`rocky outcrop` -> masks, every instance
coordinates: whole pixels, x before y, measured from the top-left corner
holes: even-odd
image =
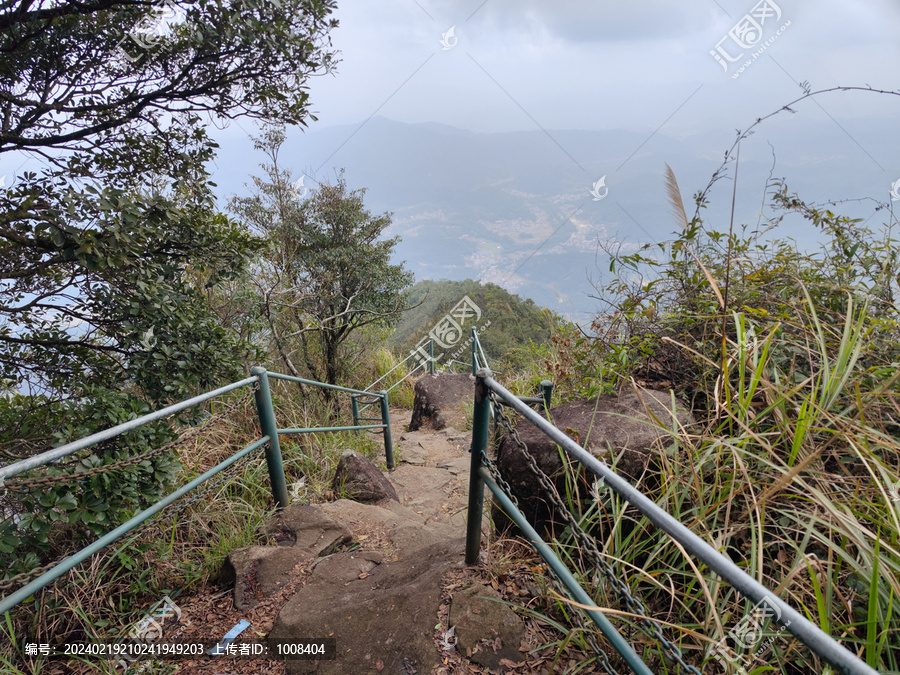
[[[551,421],[580,445],[615,469],[618,474],[634,484],[648,484],[647,476],[657,470],[656,453],[660,439],[667,433],[659,425],[671,428],[692,424],[694,420],[688,410],[678,402],[673,415],[671,397],[668,392],[639,388],[637,392],[627,391],[618,396],[606,395],[587,401],[572,401],[551,409]],[[498,452],[498,467],[517,499],[521,510],[537,530],[546,530],[556,520],[537,480],[516,443],[507,435],[502,440]],[[556,481],[561,494],[565,494],[561,480],[563,466],[558,447],[542,432],[523,419],[515,429],[542,471]],[[499,509],[494,507],[495,522],[505,526],[508,522]]]
[[[279,546],[253,546],[232,551],[227,557],[220,575],[220,580],[227,585],[234,584],[234,604],[237,609],[250,609],[288,584],[316,557],[329,554],[353,539],[350,531],[316,507],[295,505],[284,509],[264,530],[278,542]]]
[[[389,474],[376,474],[388,480],[396,497],[368,503],[343,498],[316,506],[290,507],[277,516],[265,530],[281,546],[253,547],[231,553],[228,578],[235,581],[235,601],[245,609],[287,583],[294,594],[281,608],[274,627],[269,633],[270,640],[324,637],[336,638],[337,656],[333,661],[288,660],[285,665],[287,673],[381,673],[426,674],[460,656],[453,643],[447,614],[455,608],[456,631],[463,636],[462,658],[471,651],[473,663],[499,663],[498,659],[517,659],[518,634],[506,611],[497,616],[485,596],[493,597],[491,588],[480,586],[454,605],[459,575],[465,576],[463,563],[471,436],[451,427],[435,432],[402,432],[403,418],[392,414],[398,446],[398,467]],[[358,482],[343,467],[335,487],[348,494],[350,484],[361,483],[367,495],[378,478],[368,470]],[[335,546],[351,537],[361,549],[335,551]],[[468,632],[462,622],[475,622],[476,630]],[[351,453],[345,453],[346,464],[359,460]]]
[[[438,373],[421,377],[416,383],[413,411],[408,431],[417,431],[423,428],[440,430],[448,426],[460,428],[465,420],[464,404],[474,401],[474,376],[463,374]]]
[[[501,599],[499,594],[492,588],[483,584],[476,583],[467,589],[453,594],[450,612],[450,624],[454,629],[457,640],[457,650],[471,661],[487,668],[496,669],[501,667],[501,660],[517,663],[524,659],[520,647],[525,636],[525,627],[520,618]]]

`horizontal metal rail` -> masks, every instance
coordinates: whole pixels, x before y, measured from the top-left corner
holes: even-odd
[[[545,561],[577,602],[588,607],[593,607],[596,603],[581,586],[565,565],[554,553],[550,546],[544,542],[511,500],[492,478],[488,469],[483,465],[477,470],[482,480],[496,497],[504,511],[516,524],[537,552]],[[653,675],[653,673],[634,651],[629,644],[609,621],[602,612],[592,609],[584,610],[613,647],[621,654],[633,671],[639,675]]]
[[[331,427],[311,428],[292,428],[278,429],[277,432],[279,435],[302,434],[306,433],[327,432],[351,431],[369,429],[382,429],[386,426],[383,423],[375,425],[358,425]]]
[[[235,390],[257,381],[257,377],[253,376],[215,390],[169,406],[105,430],[0,468],[0,485],[3,479],[11,477],[61,458],[73,453],[149,423],[194,406],[216,397]]]
[[[184,495],[255,450],[269,442],[269,436],[264,436],[167,496],[152,506],[146,509],[86,547],[80,550],[40,576],[25,585],[18,590],[0,600],[0,615],[6,612],[105,547],[111,544],[145,521],[158,513]]]
[[[373,395],[373,392],[369,392],[341,386],[309,380],[293,376],[272,372],[268,372],[268,376],[272,378],[300,383],[306,385],[361,395]]]
[[[392,471],[395,467],[387,392],[383,390],[376,392],[371,392],[319,382],[277,373],[266,373],[267,377],[285,380],[332,390],[351,393],[351,407],[353,412],[354,422],[358,422],[359,409],[356,398],[360,396],[367,397],[377,396],[379,400],[381,409],[381,427],[383,431],[386,460],[386,467]],[[367,428],[368,424],[363,426],[356,424],[351,427],[336,428],[332,430],[353,430]],[[305,433],[299,430],[292,431],[288,430],[283,433]],[[279,431],[275,433],[276,438],[273,442],[277,443],[277,435],[283,432]]]
[[[0,601],[0,614],[4,613],[97,552],[113,542],[162,510],[187,493],[258,448],[266,446],[266,458],[274,501],[279,509],[289,504],[278,438],[278,434],[294,434],[379,429],[384,435],[386,462],[390,470],[395,466],[387,396],[386,392],[367,392],[270,372],[258,366],[250,370],[253,375],[240,381],[172,405],[62,446],[0,468],[0,488],[4,478],[16,475],[54,461],[90,446],[253,383],[258,383],[255,393],[257,411],[263,433],[262,437],[101,537],[88,546],[76,552],[49,570]],[[268,382],[270,377],[376,398],[381,406],[381,418],[370,418],[380,424],[308,428],[277,429]],[[74,481],[79,477],[77,473],[72,476]]]
[[[878,675],[876,671],[782,600],[776,593],[768,589],[659,506],[537,413],[492,378],[488,368],[478,372],[479,379],[483,378],[485,385],[584,466],[601,478],[608,487],[636,508],[655,525],[684,547],[688,554],[700,560],[743,595],[758,603],[765,601],[767,605],[777,607],[781,614],[779,622],[823,659],[850,675]]]

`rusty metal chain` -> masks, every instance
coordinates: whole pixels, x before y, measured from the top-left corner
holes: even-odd
[[[618,675],[609,662],[607,656],[598,643],[595,636],[596,630],[585,625],[582,616],[581,610],[577,607],[573,607],[569,615],[573,621],[580,630],[584,638],[595,652],[603,657],[601,665],[605,671],[611,675]],[[562,598],[569,597],[567,589],[563,585],[555,574],[551,574],[549,577],[557,592]]]
[[[574,608],[570,614],[576,624],[581,629],[582,634],[597,657],[601,667],[608,675],[619,675],[612,665],[604,649],[600,646],[595,637],[594,631],[587,629],[581,619],[579,608]],[[497,467],[487,455],[482,453],[482,462],[487,468],[494,480],[509,497],[518,508],[518,502],[508,483],[503,477]],[[562,586],[552,569],[547,567],[551,573],[549,577],[556,587],[563,595],[567,595],[567,591]]]
[[[683,654],[678,646],[665,637],[660,624],[648,616],[647,609],[640,600],[632,595],[627,585],[619,577],[600,552],[593,538],[584,531],[561,499],[555,485],[540,468],[515,429],[500,406],[493,406],[501,425],[522,452],[529,467],[541,485],[547,497],[553,504],[560,516],[572,530],[573,534],[614,590],[625,602],[629,612],[641,617],[639,624],[642,631],[659,642],[668,658],[678,664],[683,671],[696,675],[703,675],[696,667],[685,662]],[[493,401],[494,395],[491,391],[490,396]]]
[[[158,525],[172,517],[179,515],[185,511],[191,506],[204,498],[224,484],[232,480],[243,466],[253,455],[246,455],[245,457],[196,488],[188,498],[183,498],[175,504],[171,505],[155,516],[132,530],[130,534],[139,534],[154,526]]]
[[[125,536],[134,537],[141,534],[152,527],[157,526],[174,516],[179,515],[226,482],[232,479],[252,455],[247,455],[193,491],[189,498],[184,498],[166,508],[129,532]],[[0,581],[0,593],[6,594],[20,587],[55,567],[66,558],[61,558],[55,561]]]
[[[27,572],[20,573],[9,578],[0,581],[0,590],[5,596],[9,591],[13,591],[48,571],[57,565],[62,560],[58,560],[33,569]]]
[[[246,395],[169,444],[132,458],[93,469],[72,474],[23,481],[5,482],[3,487],[12,491],[74,479],[80,479],[133,465],[160,454],[197,436],[212,423],[225,417],[248,402],[258,388],[256,383]],[[180,500],[128,533],[129,537],[137,535],[173,516],[178,515],[232,478],[248,459],[250,454],[196,489],[189,498]],[[64,558],[15,575],[7,579],[0,580],[0,592],[5,594],[40,576],[54,567]]]
[[[249,401],[256,388],[252,388],[246,395],[220,412],[213,415],[203,422],[180,436],[173,441],[165,445],[129,458],[94,468],[57,475],[31,479],[12,479],[3,482],[2,486],[10,491],[27,491],[33,488],[64,482],[87,479],[94,476],[130,467],[161,455],[198,436],[211,424],[224,418]],[[78,465],[80,461],[73,461],[58,467],[63,469]]]

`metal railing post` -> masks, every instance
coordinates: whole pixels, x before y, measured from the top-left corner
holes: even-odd
[[[433,348],[434,342],[433,338],[429,340],[429,353],[430,357],[429,362],[429,374],[433,375],[435,372],[434,349]]]
[[[356,394],[351,394],[351,407],[354,427],[360,425],[359,414],[359,406]]]
[[[540,389],[544,404],[544,410],[549,411],[551,407],[551,403],[553,384],[550,380],[542,380],[540,384]]]
[[[270,440],[265,453],[273,497],[277,508],[282,509],[289,505],[289,500],[276,424],[266,368],[256,366],[251,369],[251,373],[258,377],[259,387],[254,393],[260,425],[263,435],[268,435]]]
[[[388,470],[393,470],[395,467],[392,438],[390,423],[390,417],[387,392],[383,390],[379,392],[381,406],[382,422],[385,426],[383,431],[386,459],[386,463]]]
[[[490,375],[490,370],[486,368],[477,372],[475,385],[471,458],[467,520],[465,563],[470,565],[477,563],[480,549],[484,494],[484,483],[478,471],[483,464],[482,458],[487,449],[490,420],[490,405],[489,392],[484,378]]]
[[[625,639],[599,609],[595,607],[595,600],[581,587],[576,579],[565,565],[555,554],[552,549],[533,528],[508,495],[499,488],[484,467],[482,467],[483,479],[494,494],[505,512],[522,531],[523,535],[531,545],[548,564],[561,582],[569,591],[576,601],[585,606],[584,610],[606,638],[626,661],[632,672],[638,675],[653,675],[651,671]]]

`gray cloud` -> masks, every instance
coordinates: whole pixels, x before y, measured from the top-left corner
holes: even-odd
[[[467,1],[455,0],[436,0],[432,4],[445,19],[455,15],[465,19],[475,12],[469,21],[497,29],[536,32],[543,31],[559,39],[571,42],[601,42],[668,38],[674,35],[694,32],[708,24],[716,7],[711,3],[674,3],[669,0],[645,0],[639,3],[627,3],[616,0],[556,0],[552,3],[545,0],[488,0],[478,9],[482,0]]]

